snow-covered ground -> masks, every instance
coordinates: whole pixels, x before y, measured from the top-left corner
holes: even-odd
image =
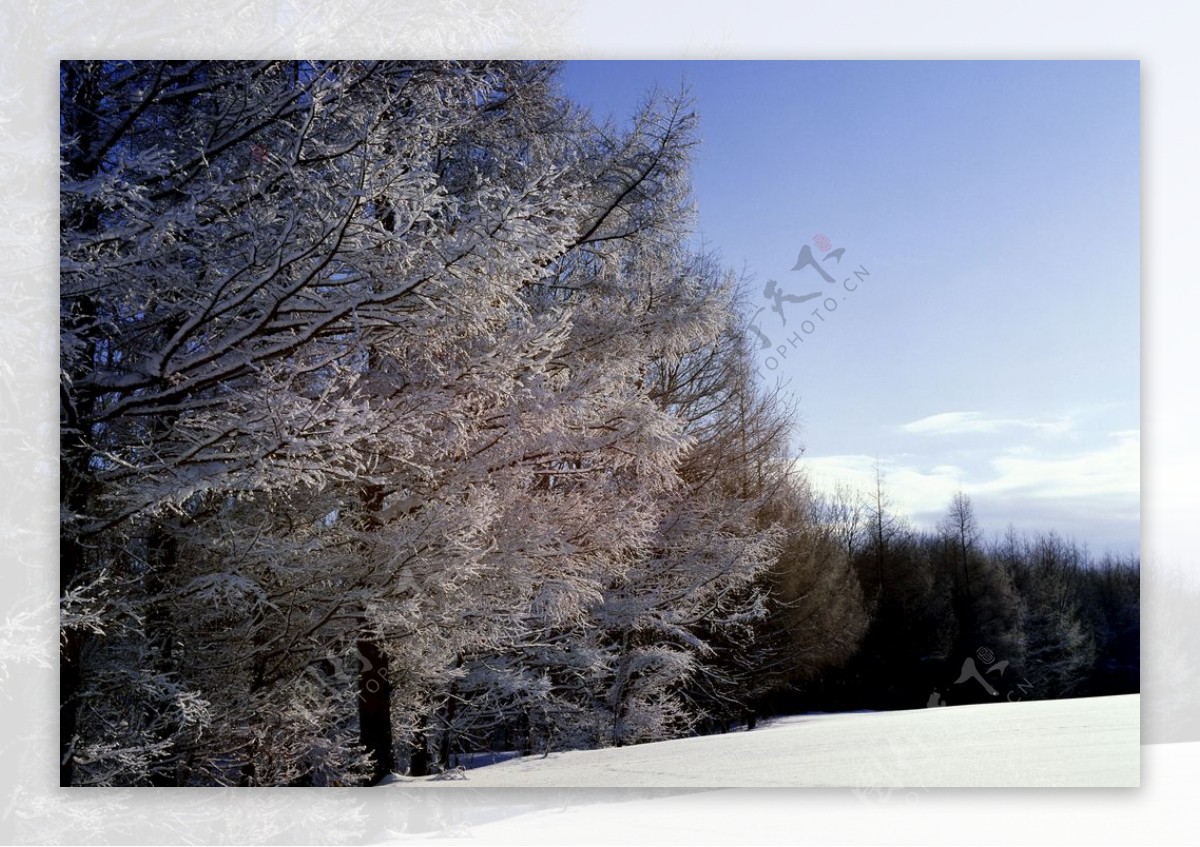
[[[610,749],[561,753],[513,760],[466,771],[460,779],[398,779],[390,785],[480,788],[506,787],[589,788],[642,787],[668,788],[812,786],[816,787],[889,788],[1066,786],[1075,787],[1124,787],[1140,785],[1140,712],[1138,695],[919,709],[911,711],[800,716],[776,720],[755,730]]]

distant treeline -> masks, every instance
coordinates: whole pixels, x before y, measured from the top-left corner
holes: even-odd
[[[842,488],[834,496],[814,501],[815,520],[836,536],[860,583],[869,622],[859,648],[846,662],[807,676],[789,678],[755,703],[757,711],[774,713],[810,710],[888,709],[1132,693],[1139,691],[1139,559],[1108,554],[1093,559],[1086,547],[1052,532],[1027,535],[1012,530],[990,543],[982,539],[968,496],[957,494],[937,531],[915,531],[890,510],[881,476],[868,497]]]

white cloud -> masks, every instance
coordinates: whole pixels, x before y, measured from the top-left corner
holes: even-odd
[[[900,462],[880,460],[879,465],[884,475],[886,491],[896,510],[910,516],[944,510],[954,493],[961,487],[966,488],[967,473],[959,466],[940,464],[924,469]],[[799,463],[808,473],[815,487],[824,491],[830,491],[841,483],[864,492],[872,491],[874,487],[876,458],[862,455],[836,455],[821,457],[806,457]]]
[[[1071,416],[1047,419],[1017,418],[1002,418],[992,417],[976,411],[962,411],[935,414],[901,425],[900,430],[910,434],[933,435],[987,434],[1009,429],[1025,429],[1039,431],[1049,434],[1061,434],[1072,428]]]
[[[982,455],[974,474],[960,466],[941,463],[922,464],[916,457],[906,456],[904,461],[879,461],[885,476],[886,488],[896,510],[916,519],[929,518],[943,513],[954,493],[960,489],[976,501],[977,506],[987,504],[992,512],[1019,512],[1026,516],[1037,510],[1060,516],[1071,512],[1075,523],[1100,527],[1105,521],[1137,519],[1140,489],[1140,456],[1139,431],[1110,432],[1108,443],[1089,451],[1053,455],[1027,447],[1007,450],[990,458]],[[875,457],[855,454],[805,457],[799,463],[808,473],[816,489],[829,491],[842,482],[865,492],[873,490]]]
[[[983,494],[1017,495],[1040,498],[1131,498],[1135,503],[1140,493],[1140,447],[1138,431],[1124,431],[1110,434],[1114,443],[1090,452],[1068,456],[1040,456],[1009,453],[995,458],[989,463],[996,476],[991,480],[972,486],[971,491]]]

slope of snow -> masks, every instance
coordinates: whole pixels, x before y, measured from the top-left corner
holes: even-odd
[[[399,787],[540,787],[573,788],[649,787],[666,788],[817,786],[862,788],[1007,787],[1027,786],[1126,787],[1140,784],[1140,714],[1138,694],[1125,696],[919,709],[910,711],[802,716],[777,720],[757,730],[600,750],[571,752],[513,760],[465,772],[459,780],[398,778],[390,784]]]

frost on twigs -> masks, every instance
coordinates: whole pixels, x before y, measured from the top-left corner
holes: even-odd
[[[737,284],[716,262],[685,247],[692,213],[687,170],[697,119],[682,100],[651,99],[625,130],[598,127],[556,93],[553,64],[534,62],[85,62],[64,62],[61,205],[63,488],[63,661],[79,672],[62,693],[75,740],[64,749],[64,781],[94,784],[346,784],[382,777],[390,761],[432,771],[458,753],[617,744],[687,733],[708,715],[736,709],[757,661],[781,532],[763,510],[786,482],[787,412],[754,384],[738,316]]]

